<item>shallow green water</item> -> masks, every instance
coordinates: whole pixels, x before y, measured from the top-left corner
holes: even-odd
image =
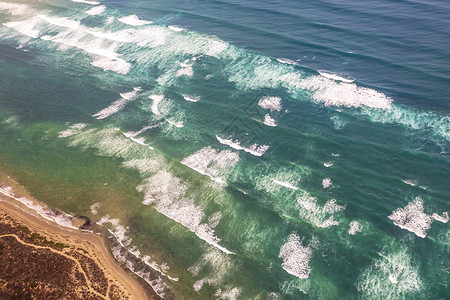
[[[240,48],[217,37],[167,26],[163,19],[150,24],[136,17],[125,19],[131,12],[113,5],[103,8],[84,3],[53,1],[37,5],[0,2],[0,127],[0,166],[20,182],[37,198],[68,213],[85,215],[114,232],[122,247],[112,249],[119,260],[130,260],[134,253],[142,262],[131,267],[163,296],[188,299],[211,298],[234,299],[358,299],[445,298],[449,281],[448,176],[449,118],[445,112],[401,104],[375,88],[369,88],[357,81],[350,83],[312,69]]]

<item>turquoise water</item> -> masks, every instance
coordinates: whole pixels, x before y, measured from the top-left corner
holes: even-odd
[[[166,299],[446,299],[450,279],[448,214],[449,206],[449,75],[446,67],[450,54],[446,34],[448,4],[441,2],[388,1],[351,5],[342,1],[297,2],[253,1],[104,1],[0,2],[0,167],[24,185],[37,198],[68,213],[86,215],[109,230],[118,242],[112,244],[112,253]]]

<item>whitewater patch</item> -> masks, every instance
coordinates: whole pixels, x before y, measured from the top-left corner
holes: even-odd
[[[209,146],[203,148],[182,160],[181,163],[187,166],[201,174],[205,175],[209,177],[214,181],[219,183],[223,183],[226,181],[222,177],[226,175],[226,171],[237,164],[239,160],[239,154],[228,150],[219,151]]]
[[[56,223],[61,226],[74,229],[79,229],[74,226],[72,220],[74,217],[71,215],[67,214],[51,209],[44,205],[39,204],[34,201],[29,199],[25,197],[17,197],[12,188],[8,186],[0,186],[0,193],[21,203],[38,214],[45,219],[50,221]]]
[[[423,202],[422,198],[416,197],[414,201],[409,203],[408,205],[403,208],[399,208],[392,212],[393,213],[387,217],[392,220],[394,224],[402,229],[405,229],[417,235],[418,237],[425,238],[427,233],[426,232],[431,226],[433,219],[428,214],[424,213]]]
[[[225,279],[231,271],[236,269],[233,265],[233,263],[228,255],[226,255],[217,249],[213,248],[207,250],[197,262],[188,268],[188,270],[194,278],[197,277],[202,270],[209,270],[208,275],[202,278],[197,280],[193,285],[194,291],[200,291],[203,287],[206,284],[223,288],[223,284]]]
[[[128,133],[124,133],[124,136],[128,138],[135,143],[136,143],[143,146],[147,146],[150,145],[145,143],[146,139],[142,137],[140,138],[136,138],[131,134],[127,132]]]
[[[221,239],[215,236],[213,228],[209,224],[201,222],[205,216],[201,207],[196,205],[192,199],[186,198],[184,196],[187,190],[187,185],[182,180],[166,171],[161,171],[146,180],[136,189],[140,192],[144,192],[144,199],[142,203],[145,205],[153,205],[158,212],[187,228],[198,237],[226,254],[235,254],[219,244]]]
[[[446,142],[450,141],[450,115],[440,115],[434,112],[427,111],[423,111],[409,107],[406,107],[398,105],[393,105],[389,108],[381,111],[374,111],[366,108],[362,108],[361,113],[367,117],[373,122],[378,122],[384,124],[400,124],[414,130],[423,130],[429,132],[438,138],[438,146],[443,138]]]
[[[58,137],[60,138],[64,138],[72,136],[81,132],[81,130],[85,128],[88,125],[84,123],[77,123],[72,125],[66,130],[61,131],[58,133]]]
[[[144,20],[140,19],[137,15],[133,14],[131,15],[125,16],[117,19],[119,21],[125,24],[135,26],[141,26],[150,24],[154,23],[152,21]]]
[[[276,121],[268,114],[266,114],[263,123],[264,124],[271,127],[276,127],[277,125]]]
[[[77,21],[62,17],[50,17],[46,15],[40,14],[38,14],[37,17],[46,22],[53,25],[74,29],[76,29],[80,27],[80,21]]]
[[[448,212],[444,212],[442,215],[442,216],[436,213],[433,213],[432,218],[437,221],[444,223],[447,223],[449,220],[449,216]]]
[[[298,62],[295,61],[290,59],[284,58],[276,58],[277,61],[284,64],[298,65]]]
[[[289,189],[296,190],[298,190],[298,188],[291,184],[292,183],[281,181],[279,181],[275,179],[271,179],[274,180],[272,181],[279,185],[285,187]]]
[[[295,69],[293,65],[276,62],[269,58],[264,56],[247,54],[235,63],[227,66],[226,70],[229,75],[229,81],[236,82],[239,87],[246,89],[272,88],[274,89],[282,87],[286,88],[293,97],[298,97],[298,95],[304,95],[305,91],[309,92],[313,101],[329,106],[360,107],[367,107],[379,109],[387,109],[391,107],[392,99],[382,93],[369,88],[358,86],[342,77],[333,76],[333,79],[328,78],[321,75],[316,75],[305,77],[302,70]],[[328,77],[332,77],[329,73]]]
[[[93,59],[91,65],[104,69],[106,71],[113,71],[122,74],[127,74],[131,68],[131,64],[120,58],[118,53],[115,51],[122,45],[119,43],[110,42],[105,44],[105,40],[102,38],[89,37],[92,32],[87,33],[83,30],[74,30],[70,28],[67,30],[60,32],[54,36],[45,35],[40,38],[43,40],[50,41],[77,48],[91,54]]]
[[[183,76],[184,75],[188,77],[192,77],[194,73],[194,71],[192,67],[192,65],[180,64],[181,65],[181,69],[178,70],[175,75],[177,77]]]
[[[279,97],[271,97],[268,96],[264,97],[259,100],[258,104],[261,108],[270,110],[271,111],[276,111],[280,112],[282,108],[281,103],[281,98]]]
[[[325,178],[322,180],[322,184],[323,188],[327,188],[331,186],[332,184],[331,179],[329,178]]]
[[[296,85],[297,88],[313,91],[313,99],[327,106],[334,106],[357,107],[365,106],[373,108],[383,109],[387,109],[391,108],[392,99],[381,93],[369,88],[357,86],[355,83],[336,82],[335,80],[326,78],[322,76],[311,76],[300,81]]]
[[[98,6],[93,7],[85,12],[88,14],[91,15],[97,15],[101,14],[106,11],[106,6],[102,5],[98,5]]]
[[[184,95],[182,95],[185,100],[191,102],[198,102],[200,99],[200,97],[196,97],[183,94]]]
[[[17,21],[13,22],[3,23],[4,26],[11,28],[22,34],[32,38],[38,38],[40,33],[40,30],[36,29],[35,28],[38,23],[39,23],[40,19],[37,17],[33,17],[22,21]]]
[[[143,271],[141,267],[136,267],[131,261],[127,260],[127,254],[131,254],[153,270],[166,277],[174,281],[178,281],[178,278],[173,278],[164,272],[170,269],[166,263],[160,265],[155,261],[151,260],[151,257],[147,255],[142,256],[139,250],[135,246],[131,246],[132,240],[128,235],[127,237],[128,228],[121,225],[119,220],[112,218],[108,215],[101,217],[97,224],[106,228],[119,244],[119,246],[113,247],[111,249],[113,255],[116,260],[121,263],[124,263],[132,272],[146,281],[160,297],[165,297],[165,292],[169,290],[168,286],[159,278],[155,279],[151,278],[150,274]],[[126,254],[122,253],[124,250]]]
[[[357,233],[362,231],[361,226],[361,224],[360,223],[356,221],[352,221],[349,226],[348,234],[349,233],[351,235],[355,235]]]
[[[97,1],[83,0],[70,0],[73,2],[83,3],[93,5],[97,5],[101,3]]]
[[[169,124],[178,128],[183,128],[184,126],[184,122],[182,121],[175,121],[170,119],[166,119],[166,120]]]
[[[323,228],[327,228],[333,226],[339,225],[338,221],[334,220],[334,214],[338,212],[343,211],[346,207],[337,204],[335,199],[331,199],[326,202],[322,207],[317,202],[317,198],[313,197],[307,193],[305,191],[297,200],[300,209],[299,212],[299,216],[303,219],[307,220],[313,224],[319,227]]]
[[[129,139],[135,143],[139,144],[140,145],[146,146],[150,145],[144,142],[147,140],[143,137],[138,138],[135,136],[137,136],[146,131],[149,129],[156,127],[158,125],[148,125],[150,126],[146,126],[139,130],[134,132],[133,131],[125,132],[123,133],[125,137],[129,138]],[[152,147],[148,147],[153,150],[154,148]]]
[[[168,26],[169,29],[176,32],[180,32],[185,30],[184,28],[177,26],[169,25],[171,26]]]
[[[10,14],[15,16],[20,15],[24,15],[32,13],[33,11],[28,5],[15,3],[4,2],[0,2],[0,11],[6,11]]]
[[[340,81],[346,83],[351,83],[355,80],[354,79],[348,78],[343,77],[338,74],[326,71],[320,70],[317,72],[322,76],[329,79],[337,81]]]
[[[222,144],[226,145],[234,149],[238,150],[242,150],[255,156],[261,156],[269,149],[269,145],[262,145],[254,144],[248,148],[241,146],[239,141],[234,141],[230,139],[224,139],[216,135],[217,140]]]
[[[237,287],[233,287],[227,286],[224,290],[220,289],[216,290],[214,294],[215,297],[217,297],[217,299],[232,300],[236,300],[239,298],[238,297],[242,291],[242,289]]]
[[[141,91],[141,88],[137,87],[132,91],[127,93],[122,93],[120,94],[121,98],[115,101],[108,106],[92,116],[96,117],[98,119],[103,119],[108,117],[124,109],[125,106],[132,100],[136,97],[139,91]]]
[[[418,183],[414,180],[403,180],[402,178],[402,181],[406,184],[413,186],[416,186],[417,184]]]
[[[160,112],[158,108],[159,103],[164,99],[164,97],[163,95],[159,95],[153,94],[154,95],[150,95],[148,98],[152,100],[151,111],[156,115],[160,115]]]
[[[98,210],[100,207],[100,203],[96,202],[98,203],[95,203],[90,206],[90,210],[93,215],[97,215],[98,214]]]
[[[312,249],[310,245],[306,246],[307,247],[303,246],[299,236],[295,234],[290,234],[287,242],[281,246],[280,251],[278,257],[283,259],[282,268],[288,273],[301,279],[305,279],[309,277],[311,271],[311,267],[309,266],[309,262],[312,257]]]
[[[387,253],[379,253],[380,257],[373,264],[363,271],[357,284],[358,290],[363,293],[365,299],[407,299],[422,289],[422,281],[420,277],[418,267],[414,264],[408,250],[404,245],[399,249],[392,251],[382,251]]]

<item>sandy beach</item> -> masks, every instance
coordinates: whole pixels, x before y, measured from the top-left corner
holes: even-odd
[[[123,269],[116,262],[108,250],[102,237],[93,233],[61,226],[44,218],[13,198],[22,197],[34,201],[19,184],[4,174],[0,174],[0,184],[2,188],[9,187],[15,192],[12,198],[0,192],[0,253],[0,264],[7,264],[0,273],[0,295],[11,296],[19,296],[16,291],[21,290],[25,293],[39,289],[39,295],[56,295],[54,294],[44,294],[52,292],[57,294],[59,286],[68,289],[62,295],[78,298],[101,299],[146,299],[153,298],[152,295],[147,295],[143,287]],[[37,270],[47,269],[48,260],[53,265],[61,262],[62,271],[36,274]],[[32,287],[28,289],[20,279],[34,280]],[[31,260],[32,266],[22,266],[22,261]],[[37,255],[43,259],[28,257],[29,253]],[[75,280],[64,280],[64,278],[79,278],[79,281]],[[61,282],[53,286],[48,282]],[[10,272],[6,272],[6,267],[12,268]],[[23,267],[24,269],[25,275],[20,273]],[[36,270],[29,274],[27,270]],[[60,281],[55,281],[58,276]],[[5,259],[9,254],[9,260]],[[66,270],[70,274],[64,274]],[[69,267],[64,269],[65,264]],[[12,251],[8,252],[9,247]]]

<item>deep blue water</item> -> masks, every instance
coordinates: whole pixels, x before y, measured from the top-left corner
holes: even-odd
[[[118,243],[110,245],[119,262],[129,262],[131,271],[143,278],[162,297],[184,299],[446,299],[450,280],[448,213],[449,209],[450,75],[450,3],[443,1],[131,1],[74,2],[66,0],[54,0],[37,3],[0,1],[0,167],[26,187],[36,198],[70,214],[84,214],[111,231]]]

